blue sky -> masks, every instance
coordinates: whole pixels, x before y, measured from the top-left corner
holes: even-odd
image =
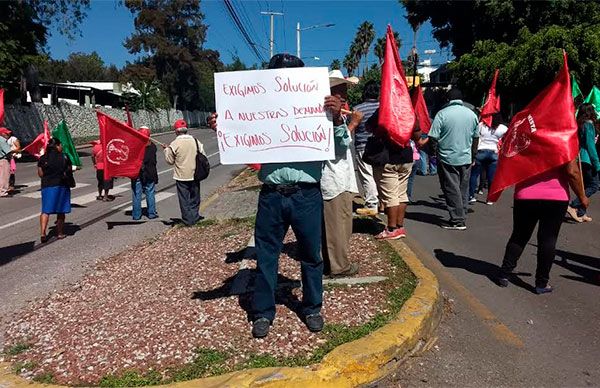
[[[405,10],[396,0],[382,1],[325,0],[317,1],[290,0],[233,0],[234,4],[251,37],[256,43],[264,58],[268,57],[269,16],[260,15],[261,11],[283,12],[284,16],[275,16],[275,52],[296,52],[296,23],[300,22],[302,27],[334,22],[334,27],[303,31],[301,37],[302,56],[308,66],[328,66],[334,58],[343,59],[360,23],[366,20],[373,22],[377,37],[383,36],[388,22],[400,35],[402,40],[401,55],[404,59],[412,46],[412,31],[404,18]],[[123,40],[133,32],[133,15],[124,7],[111,0],[93,0],[87,17],[81,26],[82,36],[70,41],[54,31],[49,40],[47,49],[53,58],[64,59],[72,52],[98,52],[105,62],[119,67],[134,59],[123,46]],[[237,54],[247,64],[257,63],[258,59],[247,46],[233,24],[221,0],[205,0],[200,3],[208,29],[205,47],[220,51],[223,63],[231,62],[232,56]],[[417,38],[417,46],[421,58],[431,57],[434,64],[439,64],[448,60],[448,50],[441,51],[438,44],[431,36],[431,26],[427,24],[420,29]],[[371,50],[368,58],[370,63],[375,63],[377,59]],[[433,55],[424,55],[423,50],[434,49],[438,52]]]

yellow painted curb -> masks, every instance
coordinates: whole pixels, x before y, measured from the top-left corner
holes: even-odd
[[[389,244],[395,249],[417,278],[418,282],[413,294],[405,303],[396,318],[387,325],[360,339],[341,345],[326,355],[321,363],[307,367],[284,367],[252,369],[229,373],[224,375],[170,384],[168,387],[180,388],[205,387],[267,387],[271,388],[288,387],[310,388],[325,387],[354,387],[379,380],[384,377],[409,356],[422,350],[437,328],[442,315],[442,300],[437,277],[425,267],[410,248],[402,241],[393,241]],[[55,385],[47,385],[32,383],[14,374],[11,370],[11,364],[0,362],[0,388],[11,387],[60,387]]]

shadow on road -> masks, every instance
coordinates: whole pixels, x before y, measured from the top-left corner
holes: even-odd
[[[10,262],[14,259],[18,257],[28,253],[34,250],[35,241],[30,241],[28,242],[22,243],[0,248],[0,266],[4,265]]]
[[[428,223],[434,225],[439,225],[443,219],[443,217],[435,214],[425,213],[420,212],[406,211],[405,218],[416,221],[424,223]]]
[[[563,260],[554,260],[555,264],[568,270],[579,276],[565,275],[560,275],[564,278],[589,284],[593,285],[600,286],[600,271],[595,269],[600,269],[600,258],[593,257],[565,251],[557,250],[555,254]],[[583,264],[583,266],[572,263],[573,261],[579,264]]]

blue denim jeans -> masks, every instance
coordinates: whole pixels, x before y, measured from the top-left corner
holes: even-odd
[[[469,198],[474,197],[478,187],[478,183],[481,173],[485,168],[488,184],[488,188],[490,188],[495,174],[498,160],[498,154],[491,150],[479,150],[476,155],[475,159],[475,163],[471,171],[469,187]]]
[[[149,219],[157,218],[158,216],[156,211],[155,194],[155,182],[149,182],[143,185],[140,179],[131,179],[132,193],[132,217],[135,221],[141,219],[142,213],[142,194],[145,194],[147,207],[147,215]]]
[[[600,180],[598,174],[590,164],[586,163],[582,163],[582,172],[584,184],[585,194],[588,198],[590,197],[598,191],[600,187]],[[586,210],[581,204],[581,203],[577,197],[572,201],[571,200],[570,206],[577,209],[577,213],[579,217],[581,217],[586,214]]]
[[[321,237],[323,217],[323,201],[321,191],[318,185],[300,188],[294,193],[285,194],[264,185],[259,195],[258,210],[255,225],[255,239],[257,258],[257,263],[254,294],[253,299],[253,319],[266,318],[273,322],[275,315],[275,293],[277,286],[278,262],[283,246],[283,239],[291,225],[298,242],[303,292],[302,311],[303,316],[320,312],[322,304],[323,290],[322,278],[323,274],[323,261],[321,255]]]
[[[428,175],[430,171],[429,170],[428,162],[429,160],[429,155],[423,150],[419,150],[420,159],[415,164],[417,168],[416,173],[420,175]]]
[[[418,161],[415,163],[413,163],[411,173],[408,180],[407,187],[407,193],[409,201],[409,202],[413,202],[412,192],[413,190],[415,177],[417,173],[418,168],[417,165]]]

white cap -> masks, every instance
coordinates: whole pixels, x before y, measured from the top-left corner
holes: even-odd
[[[352,85],[358,83],[358,78],[354,77],[348,78],[348,79],[344,77],[342,72],[340,71],[342,70],[333,70],[329,72],[329,75],[330,87],[333,87],[342,84]]]

